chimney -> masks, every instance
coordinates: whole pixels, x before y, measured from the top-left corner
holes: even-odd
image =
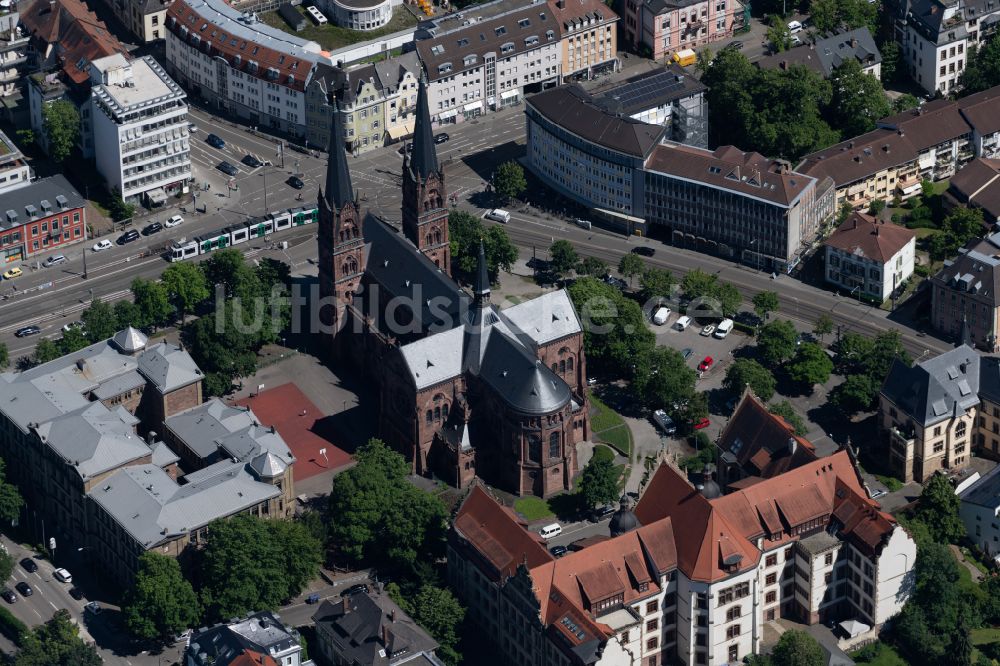
[[[858,41],[856,37],[852,37],[850,44],[852,48],[857,48],[858,44]]]
[[[390,612],[389,619],[390,617],[390,622],[394,623],[396,620],[396,613],[394,607]]]
[[[350,602],[349,604],[350,596],[342,597],[342,609],[344,614],[350,613]]]
[[[876,225],[874,234],[876,237],[879,236],[879,230],[877,226]]]
[[[853,217],[853,225],[852,229],[856,229],[857,227],[857,217]]]
[[[147,440],[150,445],[154,444],[156,442],[156,438],[157,434],[155,431],[150,431],[147,436]]]
[[[789,455],[794,455],[797,449],[797,440],[793,437],[788,438],[788,447]]]

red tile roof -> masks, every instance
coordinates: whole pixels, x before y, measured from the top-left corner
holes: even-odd
[[[49,0],[33,0],[21,9],[20,20],[29,32],[37,50],[48,57],[49,48],[54,48],[63,72],[75,84],[85,83],[89,78],[89,62],[117,53],[128,55],[127,50],[107,28],[105,24],[96,17],[81,0],[58,0],[51,4]]]
[[[238,656],[229,662],[228,666],[279,666],[278,662],[269,655],[251,650],[247,648]]]
[[[756,477],[770,478],[816,459],[814,447],[808,440],[796,435],[793,427],[781,416],[771,413],[765,404],[756,397],[750,390],[746,389],[731,418],[718,440],[718,447],[721,452],[733,457],[745,474]],[[729,487],[735,489],[735,485],[730,482]],[[793,440],[795,447],[789,446]]]
[[[915,238],[915,231],[894,224],[877,221],[874,217],[855,211],[826,239],[825,244],[851,254],[859,254],[884,265],[905,246]]]

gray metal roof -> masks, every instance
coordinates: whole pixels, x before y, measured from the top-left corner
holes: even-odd
[[[148,337],[140,331],[130,326],[116,333],[112,338],[112,342],[121,350],[127,353],[133,353],[144,349],[148,341]]]
[[[229,664],[247,649],[268,655],[281,663],[285,662],[281,659],[274,658],[276,654],[291,653],[299,644],[298,633],[282,624],[278,615],[270,611],[261,611],[229,624],[222,624],[194,633],[189,640],[188,658],[192,666],[222,665]],[[202,661],[200,654],[206,655],[207,661]]]
[[[345,204],[354,201],[355,196],[347,160],[344,136],[343,113],[335,101],[332,108],[333,121],[333,130],[330,135],[327,170],[325,188],[323,194],[333,210],[340,211]]]
[[[164,468],[180,460],[179,456],[164,442],[156,442],[151,446],[152,452],[152,456],[151,463],[157,467]]]
[[[39,425],[36,430],[41,439],[67,463],[75,467],[82,478],[87,479],[134,461],[151,455],[150,449],[134,431],[130,422],[123,421],[120,414],[110,411],[98,401],[81,410]]]
[[[886,397],[908,416],[924,427],[950,418],[957,413],[963,413],[980,402],[978,394],[980,386],[980,358],[977,352],[965,344],[910,368],[896,359],[892,365],[882,388],[882,394]]]
[[[6,230],[50,216],[84,206],[84,200],[63,175],[59,174],[32,183],[4,193],[0,197],[0,230]],[[48,204],[48,211],[44,209],[43,200]]]
[[[995,467],[960,494],[961,501],[995,510],[1000,509],[1000,466]]]
[[[538,345],[543,345],[558,339],[583,332],[582,325],[566,290],[560,289],[514,305],[502,311],[502,315],[518,329],[526,334]]]
[[[572,396],[569,386],[516,340],[506,335],[491,335],[480,370],[479,375],[512,409],[525,414],[540,414],[549,413],[560,409],[570,402]]]
[[[103,383],[96,388],[93,392],[94,397],[98,400],[104,400],[144,386],[146,385],[147,381],[137,370],[132,370],[128,372]]]
[[[139,356],[139,371],[162,393],[170,392],[202,379],[202,372],[188,353],[180,347],[162,342],[149,348]]]
[[[413,140],[413,150],[404,157],[405,162],[404,169],[409,168],[415,179],[421,182],[425,182],[431,174],[439,172],[439,167],[430,119],[426,78],[422,75],[419,82],[415,120],[415,126]]]
[[[165,420],[165,426],[190,449],[202,458],[209,458],[222,449],[229,458],[247,461],[263,452],[270,452],[286,464],[292,464],[295,460],[286,443],[274,429],[263,427],[254,413],[249,408],[228,406],[216,397],[207,402],[172,416]]]

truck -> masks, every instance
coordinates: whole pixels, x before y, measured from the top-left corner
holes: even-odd
[[[683,49],[674,53],[672,57],[673,62],[682,67],[685,67],[693,65],[697,62],[697,53],[692,49]]]

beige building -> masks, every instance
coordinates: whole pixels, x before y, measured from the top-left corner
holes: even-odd
[[[165,38],[166,34],[165,26],[167,10],[173,0],[103,0],[114,14],[130,31],[140,43],[150,43]]]
[[[1000,235],[992,234],[984,238],[972,240],[952,259],[946,262],[943,268],[931,278],[931,326],[945,336],[963,341],[978,349],[991,353],[1000,351],[998,336],[1000,329],[1000,302],[997,291],[1000,286]]]
[[[591,78],[598,73],[618,70],[617,45],[617,32],[619,17],[599,0],[549,0],[548,5],[560,27],[562,70],[563,81],[568,81]]]

